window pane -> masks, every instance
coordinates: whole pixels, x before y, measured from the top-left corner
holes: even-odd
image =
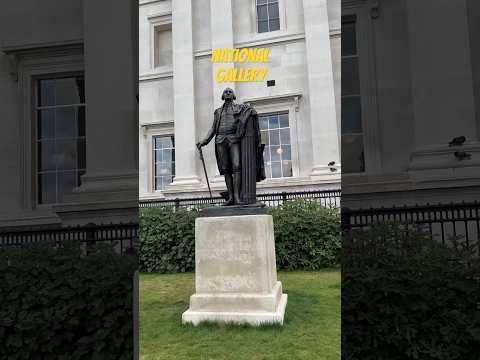
[[[56,169],[55,156],[55,140],[44,140],[38,143],[38,171],[48,171]]]
[[[154,151],[155,155],[155,162],[159,162],[163,161],[163,154],[162,150],[156,150]]]
[[[76,169],[77,163],[77,157],[76,140],[56,140],[56,148],[57,168],[61,170],[69,170]]]
[[[290,144],[290,129],[288,128],[282,128],[284,129],[280,129],[280,143],[283,144]]]
[[[82,91],[83,83],[77,82],[77,78],[71,77],[71,78],[55,79],[56,84],[55,89],[55,104],[58,105],[77,104],[81,103],[80,96]]]
[[[268,20],[268,14],[267,5],[263,5],[261,6],[257,6],[257,17],[258,21],[264,21]]]
[[[293,175],[292,166],[292,162],[290,161],[282,161],[283,175],[283,177],[292,177]]]
[[[257,5],[266,4],[267,4],[268,0],[257,0]]]
[[[273,145],[279,145],[280,143],[280,132],[277,128],[277,130],[270,130],[270,144]]]
[[[279,114],[279,117],[280,127],[289,127],[289,122],[288,113],[284,113],[286,114]]]
[[[263,155],[264,159],[264,161],[266,164],[270,162],[270,146],[266,146],[264,149]]]
[[[279,7],[278,3],[275,3],[268,5],[268,12],[269,20],[275,19],[279,19]]]
[[[291,160],[291,146],[289,145],[284,145],[281,147],[282,151],[282,160]]]
[[[58,195],[57,202],[61,203],[64,199],[64,194],[66,194],[71,193],[73,189],[77,186],[77,173],[74,171],[70,171],[68,172],[61,172],[57,173],[58,189]]]
[[[268,117],[266,116],[263,116],[259,117],[259,125],[261,130],[269,129],[268,128]]]
[[[163,152],[163,158],[162,156],[163,160],[162,161],[170,163],[172,162],[172,151],[170,150],[165,150],[161,151]]]
[[[347,173],[364,172],[364,156],[363,139],[362,135],[342,135],[342,171]]]
[[[40,174],[38,177],[38,197],[39,203],[45,204],[54,203],[56,202],[56,173],[47,173],[45,174]]]
[[[275,31],[280,29],[280,24],[279,19],[269,20],[269,31]]]
[[[55,80],[39,80],[38,102],[38,106],[47,106],[54,105],[55,103]]]
[[[282,150],[281,150],[280,146],[273,146],[271,147],[270,148],[271,160],[272,162],[276,161],[280,161],[281,159],[281,154]]]
[[[271,166],[269,165],[265,165],[265,172],[266,178],[270,178],[272,177],[271,170]]]
[[[258,32],[261,33],[270,31],[268,29],[268,21],[259,21],[258,24]]]
[[[54,109],[47,109],[38,111],[38,130],[37,139],[54,138],[55,134],[55,124]]]
[[[77,136],[78,130],[77,131],[76,116],[77,116],[75,107],[67,107],[65,108],[57,108],[55,111],[55,123],[56,127],[55,136],[58,138],[64,137],[73,138]]]
[[[279,120],[278,115],[273,115],[269,116],[269,127],[270,129],[274,129],[279,127]]]
[[[358,97],[354,97],[342,98],[342,105],[341,120],[342,130],[342,134],[348,134],[361,133],[362,131],[361,103],[361,99],[358,95]]]
[[[342,61],[342,82],[341,87],[342,95],[360,95],[360,89],[358,69],[358,58],[343,58]]]
[[[162,177],[155,177],[155,190],[163,190],[163,188]]]
[[[355,23],[343,23],[341,31],[341,52],[342,56],[347,56],[356,54],[356,40]]]
[[[269,132],[267,131],[261,131],[261,143],[265,144],[269,144]]]
[[[272,178],[278,178],[282,177],[281,168],[281,163],[279,162],[272,162],[271,167],[272,174]]]

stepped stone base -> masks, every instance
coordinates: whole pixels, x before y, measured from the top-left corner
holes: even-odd
[[[287,301],[287,295],[283,294],[281,282],[277,281],[276,272],[273,226],[273,221],[271,215],[244,215],[240,216],[204,217],[196,218],[196,293],[190,297],[190,307],[182,316],[182,322],[197,324],[203,321],[246,323],[254,325],[269,324],[283,324],[283,320]]]

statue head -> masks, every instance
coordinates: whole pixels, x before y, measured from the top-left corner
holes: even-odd
[[[236,98],[234,91],[230,88],[227,88],[223,91],[221,99],[224,100],[235,100]]]

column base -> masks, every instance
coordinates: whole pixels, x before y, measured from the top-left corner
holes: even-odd
[[[138,171],[124,171],[126,172],[108,173],[87,173],[82,178],[82,185],[64,196],[64,203],[54,206],[53,209],[61,219],[63,225],[80,225],[90,223],[102,224],[121,222],[138,222]]]
[[[195,175],[196,176],[176,177],[175,177],[172,183],[166,186],[166,188],[164,192],[166,195],[170,191],[174,192],[177,191],[194,190],[198,189],[202,186],[202,182],[201,182],[199,177]]]
[[[310,172],[310,177],[312,180],[319,181],[336,182],[341,181],[341,164],[335,164],[334,166],[318,165],[314,166],[311,173]]]

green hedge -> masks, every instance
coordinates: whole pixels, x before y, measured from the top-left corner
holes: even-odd
[[[170,207],[162,207],[158,208],[146,208],[140,209],[139,217],[140,223],[139,235],[140,239],[139,258],[141,271],[146,272],[172,273],[193,271],[195,264],[194,252],[195,236],[194,231],[195,219],[199,213],[195,210],[177,209],[176,211]]]
[[[374,228],[366,233],[355,233],[344,240],[342,268],[342,358],[349,360],[359,359],[366,360],[388,359],[395,360],[421,359],[426,360],[443,360],[480,359],[480,260],[468,251],[461,251],[454,247],[448,248],[430,240],[420,232],[406,232],[393,224]]]
[[[295,200],[268,211],[273,217],[276,242],[277,268],[291,270],[297,269],[312,270],[337,265],[339,251],[341,247],[339,214],[337,210],[322,207],[317,202],[302,200]],[[167,273],[194,271],[195,262],[194,258],[195,240],[194,229],[195,219],[198,215],[198,210],[174,209],[170,207],[162,208],[145,208],[140,210],[140,241],[139,258],[141,271]]]
[[[317,270],[322,268],[335,266],[338,262],[341,249],[341,231],[339,213],[337,209],[323,207],[317,201],[300,200],[290,201],[278,207],[269,209],[269,213],[273,216],[274,225],[277,269],[290,270]]]
[[[21,247],[0,247],[0,359],[131,359],[133,354],[132,297],[133,287],[132,278],[138,264],[135,256],[120,256],[105,248],[92,249],[92,254],[82,258],[79,246],[67,243],[63,248],[54,248],[49,242]]]

